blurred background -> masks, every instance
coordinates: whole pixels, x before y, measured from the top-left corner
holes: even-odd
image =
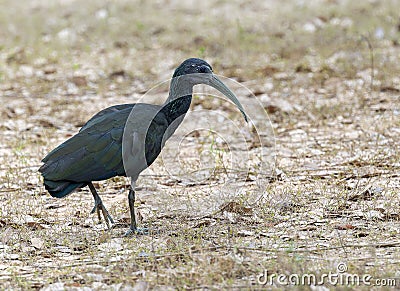
[[[30,94],[46,94],[69,89],[67,81],[61,87],[57,79],[69,80],[76,75],[83,75],[72,80],[82,94],[88,89],[105,90],[112,83],[117,83],[112,91],[124,94],[138,92],[143,84],[147,85],[171,76],[171,72],[182,60],[193,56],[207,59],[219,74],[245,81],[258,79],[262,81],[278,72],[312,72],[314,78],[326,79],[333,76],[352,77],[370,68],[368,40],[375,49],[377,74],[376,79],[384,79],[384,74],[398,72],[395,63],[384,51],[396,49],[399,45],[400,21],[397,11],[398,1],[356,1],[336,0],[292,1],[203,1],[199,3],[192,1],[74,1],[69,0],[49,1],[1,1],[0,23],[1,59],[1,83],[34,78],[35,86],[30,86]],[[44,82],[38,84],[38,79]]]

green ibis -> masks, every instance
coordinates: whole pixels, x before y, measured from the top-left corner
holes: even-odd
[[[190,107],[194,86],[198,84],[207,84],[217,89],[234,103],[242,113],[247,122],[247,117],[242,106],[232,91],[214,74],[210,65],[202,59],[191,58],[184,61],[175,71],[170,84],[169,95],[166,101],[162,106],[142,103],[116,105],[105,109],[97,113],[81,128],[79,132],[54,149],[42,160],[43,164],[39,170],[43,177],[46,190],[54,197],[61,198],[66,196],[78,188],[88,186],[94,198],[94,206],[91,213],[97,212],[100,222],[102,214],[108,227],[115,223],[104,205],[92,182],[104,180],[117,176],[123,176],[131,178],[131,186],[129,191],[128,198],[131,220],[130,227],[126,234],[139,233],[144,233],[145,229],[137,228],[134,209],[136,180],[142,171],[151,165],[160,153],[165,143],[171,136],[183,120]]]

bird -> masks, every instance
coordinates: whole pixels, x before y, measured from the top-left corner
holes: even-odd
[[[45,188],[53,197],[62,198],[81,188],[88,186],[94,198],[94,206],[91,213],[96,213],[101,224],[102,215],[109,230],[115,222],[104,205],[92,181],[100,181],[109,179],[116,176],[123,176],[131,179],[128,197],[128,201],[131,219],[129,228],[125,235],[148,233],[146,228],[138,228],[134,210],[136,182],[141,172],[152,164],[160,153],[166,142],[172,135],[183,120],[190,107],[194,85],[204,84],[214,87],[234,103],[242,114],[247,123],[248,118],[241,104],[234,93],[214,74],[211,66],[206,61],[196,58],[189,58],[181,63],[175,70],[171,79],[168,97],[163,105],[157,105],[142,103],[122,104],[109,107],[100,111],[87,121],[77,133],[51,151],[42,159],[43,165],[39,168]]]

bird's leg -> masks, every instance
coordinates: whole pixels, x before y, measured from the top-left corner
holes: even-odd
[[[129,230],[125,233],[125,236],[128,236],[135,233],[140,234],[146,234],[148,233],[148,229],[146,228],[137,228],[136,218],[134,208],[135,197],[134,184],[133,184],[129,192],[128,197],[129,207],[130,209],[131,221]]]
[[[110,229],[110,223],[113,224],[114,224],[114,222],[111,216],[108,211],[105,207],[92,182],[91,181],[88,185],[93,196],[95,204],[93,209],[92,209],[91,213],[93,213],[97,211],[98,219],[99,217],[99,222],[101,222],[101,214],[102,214],[107,225],[108,229]]]
[[[132,189],[130,189],[128,196],[128,200],[129,204],[131,219],[130,230],[134,230],[133,231],[137,229],[137,225],[136,220],[134,208],[135,196],[135,191]]]

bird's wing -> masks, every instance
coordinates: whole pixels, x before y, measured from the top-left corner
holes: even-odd
[[[99,122],[105,118],[110,114],[128,109],[132,109],[133,108],[135,104],[119,104],[121,105],[117,105],[101,110],[85,123],[79,131],[82,131],[90,127]]]
[[[137,104],[134,106],[126,106],[126,108],[109,108],[104,110],[89,120],[80,132],[59,146],[47,155],[42,161],[45,163],[39,170],[47,180],[57,181],[64,180],[76,182],[84,182],[107,179],[119,175],[126,175],[124,167],[124,162],[122,158],[122,145],[125,125],[129,124],[128,129],[137,136],[146,136],[146,150],[144,150],[144,143],[140,150],[145,154],[149,166],[161,151],[161,147],[162,136],[168,127],[168,123],[163,113],[160,112],[160,106],[144,104]],[[134,163],[140,173],[143,169],[148,167],[143,163],[138,165]],[[150,124],[149,128],[146,124]]]
[[[99,116],[96,119],[92,118],[92,123],[87,123],[85,128],[52,151],[42,160],[44,164],[39,170],[46,179],[55,181],[66,180],[76,182],[82,182],[106,179],[118,175],[125,175],[122,159],[121,149],[122,137],[126,121],[132,109],[128,107],[122,110],[110,110]]]

